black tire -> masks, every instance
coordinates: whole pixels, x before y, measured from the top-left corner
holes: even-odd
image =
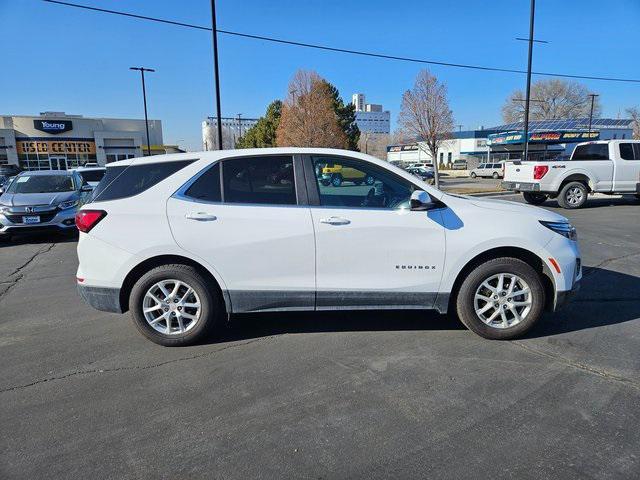
[[[343,180],[342,175],[338,174],[333,174],[331,178],[331,184],[335,187],[337,187],[341,186]]]
[[[569,209],[577,209],[582,207],[586,204],[588,195],[588,189],[585,184],[578,182],[570,182],[563,186],[557,198],[558,203],[562,208]],[[579,198],[575,197],[579,194]]]
[[[470,177],[472,178],[476,178],[476,176],[477,176],[475,172],[471,172]]]
[[[523,192],[523,196],[525,201],[528,203],[532,205],[540,205],[544,203],[548,198],[548,195],[539,193],[525,192]]]
[[[326,187],[330,185],[331,184],[330,180],[323,179],[322,181],[321,179],[321,184]]]
[[[502,340],[513,339],[523,335],[541,318],[545,303],[545,292],[540,275],[528,264],[519,259],[508,257],[503,257],[490,260],[478,266],[464,279],[457,294],[455,306],[459,318],[465,326],[475,333],[485,338]],[[521,322],[507,328],[498,328],[484,323],[475,312],[474,302],[476,291],[484,281],[492,276],[501,273],[514,274],[520,277],[528,284],[531,291],[531,306],[529,312]]]
[[[11,241],[12,237],[10,234],[3,234],[1,235],[0,236],[0,243],[7,243]]]
[[[499,178],[499,174],[496,172],[494,172],[492,176],[493,179],[497,179]]]
[[[169,264],[157,267],[144,274],[134,285],[130,294],[129,305],[132,318],[137,329],[146,337],[155,343],[165,346],[185,346],[194,344],[208,337],[223,316],[223,303],[217,292],[203,276],[193,267],[180,264]],[[193,288],[200,300],[201,310],[199,319],[192,329],[180,334],[164,334],[157,331],[147,323],[142,311],[143,299],[149,289],[157,282],[170,279],[180,280]]]
[[[375,182],[375,178],[372,176],[371,175],[367,175],[365,178],[365,181],[366,185],[370,186],[374,184]]]

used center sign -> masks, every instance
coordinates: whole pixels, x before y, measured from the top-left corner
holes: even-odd
[[[66,132],[72,130],[73,126],[72,121],[68,120],[33,120],[35,129],[47,133],[52,134],[56,134]]]
[[[91,141],[63,141],[50,140],[46,141],[17,141],[16,144],[18,154],[33,154],[37,153],[44,154],[96,154],[96,149],[95,142]]]

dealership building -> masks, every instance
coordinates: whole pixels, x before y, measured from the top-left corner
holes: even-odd
[[[589,119],[574,119],[531,121],[529,127],[529,160],[549,159],[564,155],[570,155],[577,143],[592,140],[631,139],[633,132],[633,121],[629,119],[614,119],[600,118],[592,120],[590,129]],[[521,159],[523,154],[524,142],[523,121],[483,129],[453,132],[450,140],[444,142],[438,153],[439,164],[450,165],[457,159],[465,160],[469,168],[474,168],[479,163],[488,160],[492,162]],[[415,141],[399,145],[391,145],[387,147],[387,161],[405,166],[412,163],[433,162],[426,146]]]
[[[147,155],[145,120],[132,119],[90,118],[79,115],[69,115],[62,112],[44,112],[37,116],[5,115],[0,116],[0,165],[14,165],[26,170],[71,169],[92,161],[101,165],[114,161]],[[149,135],[152,154],[162,154],[172,149],[163,145],[162,125],[160,120],[149,120]]]

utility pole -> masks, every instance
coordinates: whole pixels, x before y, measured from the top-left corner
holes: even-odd
[[[528,64],[527,71],[526,94],[525,107],[524,130],[524,151],[523,160],[527,162],[528,154],[529,115],[532,65],[532,60],[534,37],[535,0],[531,0],[530,13],[530,19],[528,43]]]
[[[217,121],[218,150],[223,150],[222,137],[222,125],[221,112],[220,89],[219,75],[218,56],[217,31],[215,0],[211,0],[212,31],[213,45],[214,66],[215,88],[216,99]]]
[[[239,137],[242,137],[242,130],[241,117],[242,113],[238,113],[237,115],[238,123],[239,133]]]
[[[591,97],[590,118],[589,116],[589,129],[588,127],[589,134],[591,134],[592,126],[592,121],[594,106],[595,97],[596,97],[600,96],[597,94],[589,94],[589,97]]]
[[[156,70],[142,67],[130,67],[130,70],[140,71],[141,75],[143,96],[144,109],[145,123],[146,130],[147,150],[147,156],[151,156],[149,128],[147,110],[146,92],[145,81],[145,72],[154,72]]]

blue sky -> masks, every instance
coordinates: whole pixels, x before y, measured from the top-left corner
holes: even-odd
[[[200,149],[200,121],[214,110],[210,33],[63,7],[36,0],[0,0],[0,30],[4,44],[0,89],[0,114],[36,114],[47,109],[91,116],[143,118],[139,77],[127,67],[140,64],[158,70],[148,77],[149,117],[163,120],[165,143],[179,143],[192,149]],[[527,36],[529,0],[454,1],[308,0],[218,0],[218,28],[333,46],[434,60],[526,69],[526,43],[513,39]],[[286,94],[288,81],[298,68],[313,69],[336,85],[346,100],[356,91],[365,92],[369,103],[381,103],[390,110],[395,124],[403,91],[410,87],[422,65],[325,52],[219,35],[223,115],[261,116],[269,102]],[[535,48],[534,70],[580,74],[640,78],[639,52],[640,0],[537,0],[536,37],[552,42]],[[524,75],[474,71],[432,66],[430,70],[448,85],[450,102],[457,123],[469,128],[500,123],[500,108],[506,96],[515,88],[524,88]],[[84,4],[205,25],[210,23],[209,0],[71,0]],[[588,87],[601,95],[604,116],[624,115],[624,108],[640,104],[640,85],[585,80]]]

